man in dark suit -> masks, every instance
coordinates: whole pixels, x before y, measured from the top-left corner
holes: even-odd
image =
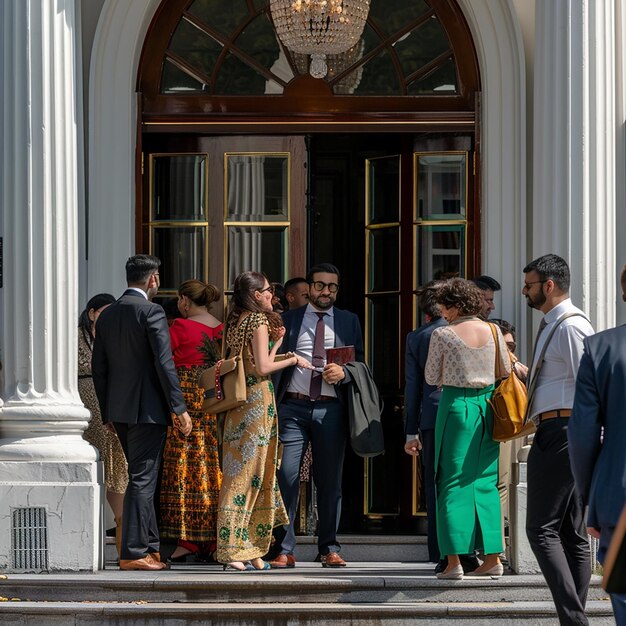
[[[275,380],[280,441],[283,445],[282,461],[278,475],[279,485],[291,524],[275,529],[274,559],[270,562],[273,568],[295,567],[293,552],[296,542],[293,525],[298,504],[300,467],[309,442],[312,444],[313,478],[316,486],[319,523],[318,548],[323,567],[341,567],[347,565],[339,554],[341,547],[336,536],[341,510],[341,485],[348,426],[347,412],[342,401],[341,387],[350,383],[351,379],[345,368],[335,363],[325,363],[325,349],[343,346],[354,346],[356,361],[364,361],[362,332],[358,317],[354,314],[334,307],[340,280],[339,270],[333,265],[325,263],[311,267],[306,278],[309,288],[309,304],[283,313],[283,319],[286,331],[281,349],[286,352],[291,351],[311,361],[318,371],[294,367],[280,371]]]
[[[568,435],[571,466],[577,492],[587,507],[587,532],[599,540],[598,559],[602,564],[626,499],[624,480],[626,476],[626,418],[624,414],[626,403],[626,324],[597,334],[584,339],[584,351],[578,371],[573,409],[569,420]],[[611,594],[616,624],[626,624],[626,594]],[[621,274],[622,297],[626,302],[626,266]]]
[[[112,425],[119,438],[128,462],[129,481],[124,500],[120,570],[159,570],[167,567],[160,561],[158,528],[154,504],[154,497],[168,425],[174,413],[174,424],[186,436],[191,432],[192,424],[185,406],[172,358],[167,321],[162,307],[149,301],[156,295],[159,285],[158,258],[147,255],[135,255],[126,262],[127,288],[120,299],[103,311],[98,320],[92,358],[92,373],[103,421]]]
[[[407,454],[416,455],[421,451],[424,471],[423,480],[423,487],[425,491],[428,529],[428,545],[429,561],[438,563],[441,559],[437,538],[436,519],[436,501],[434,475],[434,432],[440,393],[437,388],[426,383],[424,373],[432,333],[436,328],[448,324],[442,316],[435,297],[441,281],[431,281],[418,291],[418,307],[426,316],[427,322],[406,336],[404,409],[406,421],[405,427],[406,441],[404,450]],[[445,562],[441,570],[441,563],[438,567],[442,572],[445,567]],[[421,440],[417,437],[419,432]]]

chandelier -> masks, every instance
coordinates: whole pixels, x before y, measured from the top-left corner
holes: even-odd
[[[325,56],[344,52],[356,45],[363,31],[369,10],[370,0],[270,0],[270,10],[277,34],[286,48],[296,53],[311,55],[310,74],[316,78],[324,78],[328,70]]]

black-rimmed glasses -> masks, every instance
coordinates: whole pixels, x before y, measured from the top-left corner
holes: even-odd
[[[323,291],[327,287],[330,293],[337,293],[339,285],[335,283],[325,283],[321,281],[312,281],[310,284],[318,291]]]
[[[268,291],[273,294],[274,294],[274,286],[271,285],[267,287],[259,290],[259,293],[262,293]]]
[[[524,284],[524,288],[525,290],[529,290],[530,287],[535,284],[542,284],[546,282],[550,279],[546,279],[544,280],[533,281],[529,283],[525,282]]]

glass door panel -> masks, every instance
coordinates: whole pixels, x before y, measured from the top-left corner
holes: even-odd
[[[397,357],[400,347],[400,295],[377,296],[368,298],[367,318],[367,359],[380,392],[396,392],[400,384],[400,364]]]
[[[456,224],[452,225],[422,225],[416,226],[416,233],[417,245],[419,252],[417,268],[418,285],[422,285],[431,280],[465,276],[465,236],[466,228],[464,224]]]
[[[175,293],[179,285],[185,280],[192,278],[202,279],[206,274],[206,263],[207,257],[206,244],[207,240],[206,231],[206,226],[197,226],[175,227],[156,227],[152,229],[152,253],[160,259],[162,264],[159,271],[161,284],[160,293]]]
[[[207,136],[183,137],[147,134],[144,138],[144,158],[147,165],[142,191],[144,200],[138,249],[158,256],[162,260],[160,299],[174,296],[180,283],[188,278],[196,278],[213,284],[228,295],[237,274],[249,270],[262,271],[273,281],[283,282],[291,276],[302,275],[305,271],[307,152],[303,136]],[[221,317],[226,305],[226,298],[213,306],[213,313]]]
[[[364,515],[371,520],[400,519],[410,527],[420,527],[426,511],[422,485],[422,460],[401,454],[404,445],[403,396],[404,349],[407,333],[420,324],[415,293],[418,287],[432,280],[466,275],[467,263],[466,259],[469,206],[468,162],[467,137],[454,139],[426,136],[415,139],[410,148],[400,154],[365,160],[366,187],[365,204],[366,279],[365,283],[366,317],[365,321],[366,355],[376,383],[385,402],[382,418],[386,449],[394,453],[364,460]],[[454,150],[428,149],[433,143],[438,143],[437,148],[454,143]],[[414,150],[422,140],[427,150]]]
[[[208,159],[206,155],[153,155],[150,160],[150,167],[152,174],[152,186],[151,217],[152,221],[206,220],[207,198]]]
[[[400,287],[399,278],[399,269],[400,229],[398,225],[393,227],[370,229],[367,236],[366,253],[369,269],[368,290],[373,293],[378,292],[398,291]]]
[[[418,219],[428,220],[435,219],[465,219],[467,211],[467,153],[461,153],[421,154],[417,153],[414,155],[416,186],[416,215]]]
[[[289,155],[254,154],[250,155],[236,154],[226,154],[226,203],[226,221],[284,221],[289,219]]]
[[[284,227],[232,226],[228,226],[228,267],[227,290],[232,291],[236,276],[244,271],[256,271],[264,273],[272,281],[284,282],[287,271],[287,260],[288,228]]]
[[[227,274],[225,284],[228,291],[232,290],[236,276],[243,271],[256,271],[264,273],[272,281],[284,282],[288,277],[288,247],[290,208],[289,184],[290,168],[289,153],[280,154],[264,153],[225,153],[224,158],[225,188],[224,207],[225,214]]]
[[[366,172],[367,176],[369,217],[368,225],[375,225],[389,223],[398,223],[400,219],[400,155],[385,157],[368,160]]]
[[[402,160],[400,155],[390,155],[366,160],[365,232],[366,242],[366,321],[365,325],[366,357],[370,365],[374,379],[386,403],[391,398],[398,395],[400,387],[400,355],[401,273],[401,174]],[[399,513],[399,483],[395,485],[397,489],[385,487],[388,477],[396,475],[402,462],[394,453],[364,460],[364,514],[371,518],[394,516]],[[383,429],[386,441],[394,441],[401,426],[401,422],[391,408],[385,410],[382,416]]]

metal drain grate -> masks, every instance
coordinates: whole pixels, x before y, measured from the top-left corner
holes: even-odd
[[[12,514],[12,543],[13,569],[19,570],[38,571],[48,570],[48,536],[46,511],[44,507],[14,508]]]

